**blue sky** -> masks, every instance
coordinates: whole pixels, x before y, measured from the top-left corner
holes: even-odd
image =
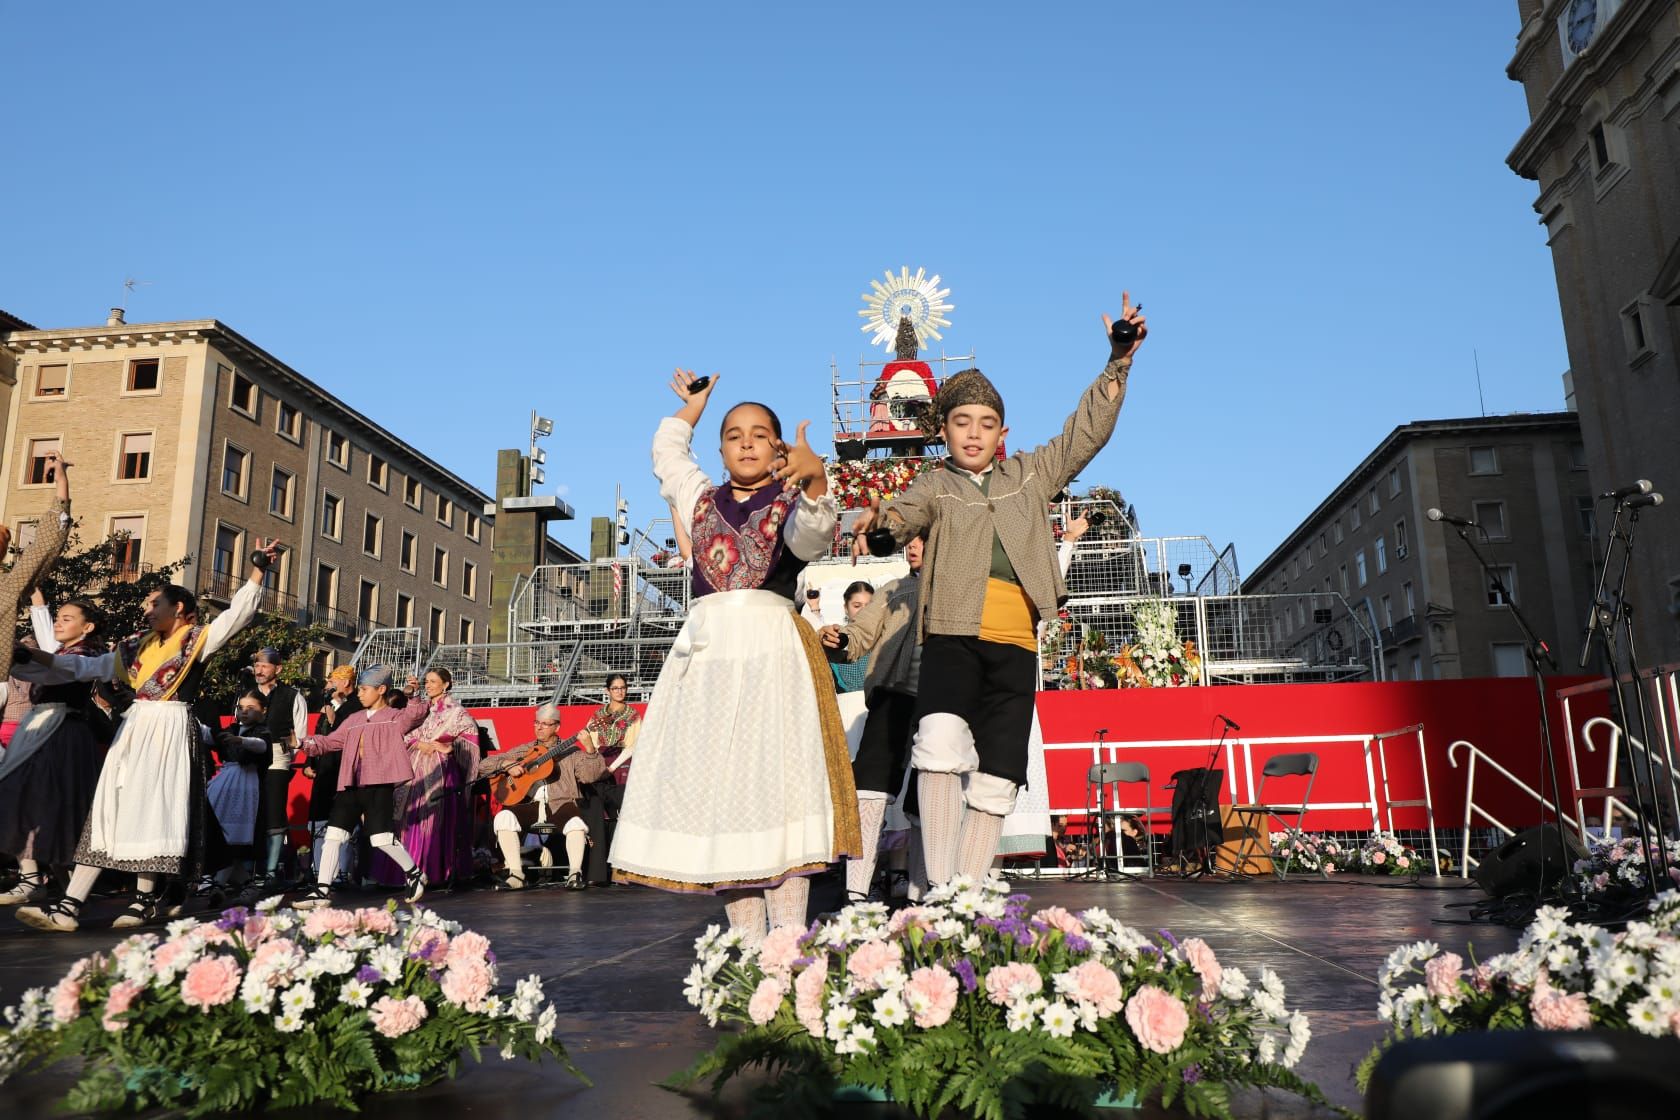
[[[765,399],[789,421],[812,418],[815,447],[829,451],[829,359],[853,370],[868,345],[856,313],[869,280],[904,264],[937,272],[951,289],[950,353],[973,351],[1005,395],[1013,447],[1049,437],[1107,355],[1099,319],[1130,288],[1153,324],[1114,439],[1081,479],[1122,489],[1150,534],[1204,533],[1252,569],[1394,425],[1479,412],[1472,351],[1478,352],[1488,412],[1559,409],[1566,361],[1550,257],[1531,206],[1536,190],[1502,163],[1527,122],[1521,87],[1504,77],[1518,28],[1516,0],[1350,3],[773,5],[369,4],[51,5],[0,0],[9,43],[6,110],[13,156],[0,189],[9,242],[0,263],[0,306],[43,327],[100,323],[128,275],[151,281],[129,300],[130,322],[212,317],[225,321],[471,481],[490,489],[496,448],[520,445],[531,407],[556,418],[545,490],[561,487],[581,519],[556,534],[578,549],[622,482],[638,525],[660,512],[647,451],[675,364],[724,373],[720,397]],[[701,462],[716,470],[715,441],[703,430]]]

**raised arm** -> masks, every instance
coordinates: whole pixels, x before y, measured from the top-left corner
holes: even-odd
[[[715,374],[708,384],[697,391],[690,389],[695,380],[693,372],[677,369],[671,381],[672,391],[684,402],[674,415],[661,421],[654,438],[652,450],[654,473],[660,484],[661,495],[671,507],[675,519],[686,526],[692,519],[696,505],[711,483],[692,453],[693,432],[719,379]]]
[[[51,568],[63,550],[70,526],[70,508],[68,470],[71,465],[55,451],[47,454],[46,461],[56,480],[56,497],[47,514],[37,526],[34,538],[10,570],[0,573],[0,603],[8,614],[14,614],[27,589],[35,586],[43,574]],[[0,665],[11,665],[16,629],[8,623],[0,634]],[[10,544],[10,533],[0,529],[0,557]]]
[[[38,648],[49,653],[56,653],[60,646],[54,634],[52,613],[38,587],[32,590],[30,614],[31,626]]]
[[[1135,341],[1122,345],[1109,336],[1111,352],[1109,361],[1094,382],[1089,386],[1059,435],[1023,456],[1029,471],[1042,476],[1046,490],[1053,492],[1065,488],[1096,455],[1111,437],[1123,399],[1133,359],[1147,335],[1146,321],[1140,309],[1131,305],[1128,293],[1123,293],[1122,319],[1137,325],[1138,333]],[[1105,313],[1103,320],[1106,332],[1112,332],[1113,320]]]
[[[264,572],[274,563],[278,540],[259,541],[247,582],[232,597],[228,607],[209,623],[207,638],[202,650],[202,657],[207,658],[222,648],[255,617],[262,597]]]
[[[861,555],[887,555],[909,543],[914,537],[926,535],[930,527],[939,484],[936,470],[927,470],[919,473],[907,489],[884,506],[878,502],[863,510],[852,526],[854,560]]]

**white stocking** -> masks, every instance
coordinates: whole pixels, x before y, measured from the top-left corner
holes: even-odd
[[[847,860],[846,881],[849,901],[867,895],[876,870],[879,841],[887,804],[885,797],[859,791],[858,806],[862,843],[861,857]]]
[[[765,891],[722,891],[730,929],[742,931],[745,946],[755,947],[762,942],[767,932]]]
[[[929,885],[940,885],[949,880],[956,871],[956,860],[963,814],[963,779],[959,773],[924,772],[918,774],[918,788],[924,867]]]
[[[809,896],[809,880],[802,876],[795,876],[776,887],[765,890],[764,894],[770,929],[791,925],[802,928],[806,927]]]

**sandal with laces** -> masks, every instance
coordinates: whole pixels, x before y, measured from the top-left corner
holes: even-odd
[[[9,890],[0,894],[0,905],[14,905],[41,900],[36,898],[38,893],[46,891],[50,883],[50,878],[47,872],[36,872],[32,873],[20,873],[17,883]]]
[[[137,892],[129,907],[113,921],[111,928],[116,929],[134,928],[156,923],[164,914],[164,895],[162,890],[147,892]]]
[[[330,904],[331,898],[329,888],[320,884],[316,884],[307,891],[297,897],[292,904],[294,909],[301,910],[310,910]]]
[[[80,901],[70,897],[65,897],[47,904],[38,906],[22,906],[16,912],[17,919],[24,925],[34,929],[51,932],[76,932],[79,928]]]
[[[416,866],[405,875],[405,885],[408,891],[405,901],[410,904],[417,903],[423,896],[426,890],[427,882],[424,872],[420,867]]]

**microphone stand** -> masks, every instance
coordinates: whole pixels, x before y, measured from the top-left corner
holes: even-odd
[[[1626,530],[1622,529],[1623,502],[1618,499],[1597,594],[1594,599],[1592,620],[1601,638],[1627,755],[1640,841],[1645,848],[1646,864],[1645,887],[1653,900],[1668,881],[1666,844],[1662,805],[1650,733],[1649,713],[1640,680],[1634,635],[1633,612],[1625,597],[1633,541],[1639,517],[1638,509],[1629,510]],[[1644,775],[1634,753],[1624,684],[1632,684],[1644,751]],[[1614,604],[1612,609],[1603,595],[1617,539],[1623,547]],[[1618,615],[1622,621],[1627,675],[1622,674],[1617,663],[1614,629]],[[1590,629],[1582,653],[1583,665],[1590,655],[1592,633]]]
[[[1539,844],[1539,871],[1535,897],[1536,908],[1546,897],[1546,847],[1543,833],[1546,811],[1544,793],[1549,782],[1554,807],[1561,805],[1560,788],[1553,751],[1548,699],[1543,666],[1548,665],[1556,672],[1557,664],[1547,643],[1539,637],[1509,591],[1470,536],[1465,525],[1455,525],[1455,531],[1475,558],[1492,587],[1500,594],[1525,638],[1525,649],[1535,685],[1539,705],[1542,797],[1540,808],[1541,840]],[[1555,822],[1562,845],[1561,809],[1555,809],[1553,813],[1561,818]],[[1532,914],[1523,914],[1524,922]]]
[[[1223,725],[1220,737],[1211,749],[1200,774],[1196,778],[1197,784],[1195,804],[1201,843],[1199,850],[1201,854],[1201,867],[1197,871],[1184,875],[1188,879],[1195,879],[1214,874],[1213,846],[1210,841],[1210,830],[1203,808],[1203,798],[1207,797],[1209,781],[1232,725],[1221,716]],[[1217,820],[1218,797],[1216,788],[1213,792],[1214,815]]]

